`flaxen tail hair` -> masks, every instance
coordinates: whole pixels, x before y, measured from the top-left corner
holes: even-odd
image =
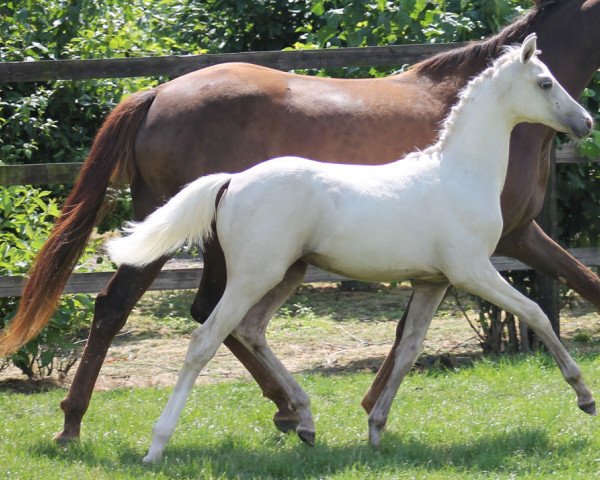
[[[109,242],[107,249],[112,260],[117,263],[141,267],[161,257],[172,253],[186,243],[198,244],[202,245],[214,232],[213,225],[217,209],[217,200],[219,195],[231,180],[233,174],[221,173],[202,177],[189,184],[163,206],[154,212],[141,223],[131,223],[126,230],[129,235]]]

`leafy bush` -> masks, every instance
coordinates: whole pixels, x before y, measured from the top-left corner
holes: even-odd
[[[600,179],[600,162],[577,164],[561,164],[557,165],[558,213],[559,239],[562,244],[572,247],[600,247],[600,190],[597,186]],[[582,95],[581,102],[595,118],[595,129],[591,136],[579,143],[579,152],[583,158],[594,159],[600,158],[600,71],[598,71]]]
[[[14,186],[9,188],[0,187],[0,275],[22,275],[28,271],[36,253],[40,248],[48,235],[59,212],[56,201],[48,196],[50,192],[30,187]],[[77,337],[81,328],[88,323],[91,306],[91,299],[89,295],[79,294],[64,296],[55,314],[48,325],[39,336],[29,342],[10,358],[12,363],[30,377],[47,375],[55,370],[64,375],[76,360],[74,355]],[[0,298],[0,327],[4,327],[15,314],[19,297]]]
[[[436,43],[459,42],[480,39],[497,31],[517,14],[531,5],[525,0],[452,0],[440,2],[424,0],[402,0],[398,2],[388,2],[384,0],[360,0],[356,1],[340,0],[314,0],[312,4],[312,13],[318,16],[318,20],[299,28],[303,35],[294,47],[300,49],[356,47],[413,43]],[[325,71],[328,76],[378,76],[390,74],[389,69],[352,67]]]

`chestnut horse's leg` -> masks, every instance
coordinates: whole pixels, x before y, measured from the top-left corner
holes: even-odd
[[[115,335],[124,325],[132,309],[159,273],[167,258],[162,258],[140,269],[124,265],[119,268],[106,287],[96,298],[93,323],[79,364],[74,378],[66,398],[60,403],[65,415],[64,430],[55,436],[55,441],[64,442],[79,437],[82,418],[88,408],[95,383],[109,347]],[[157,208],[160,204],[138,174],[134,173],[131,186],[134,220],[140,221]]]
[[[509,256],[519,260],[547,275],[566,284],[591,303],[600,311],[600,278],[577,260],[553,240],[547,236],[536,222],[531,222],[527,227],[518,230],[501,239],[497,248],[497,253]]]
[[[263,365],[247,347],[231,334],[223,342],[245,367],[253,377],[261,389],[264,395],[275,403],[278,409],[274,416],[273,420],[277,428],[282,432],[295,431],[298,425],[297,414],[290,408],[288,399],[282,386],[277,380]],[[204,267],[201,282],[191,308],[191,316],[200,323],[204,323],[214,309],[223,294],[226,284],[226,268],[224,255],[216,234],[203,246],[204,254]],[[264,310],[263,316],[269,314],[268,320],[289,296],[297,285],[295,285],[275,307],[265,306],[263,300],[250,311]]]
[[[381,436],[387,420],[392,403],[403,379],[409,373],[419,354],[428,329],[436,310],[443,299],[449,284],[445,282],[437,283],[422,283],[413,282],[414,292],[404,318],[405,322],[400,341],[394,356],[387,356],[393,360],[388,378],[369,415],[369,443],[376,448],[380,444]]]
[[[64,430],[55,436],[55,440],[62,442],[78,438],[80,434],[80,429],[82,418],[88,408],[94,386],[109,347],[115,335],[125,323],[129,314],[136,303],[150,285],[167,259],[160,259],[140,269],[128,266],[121,266],[115,274],[103,292],[96,297],[94,319],[85,348],[74,378],[66,398],[60,403],[65,415]]]

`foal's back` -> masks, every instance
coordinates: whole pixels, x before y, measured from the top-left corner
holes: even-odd
[[[280,158],[263,163],[235,176],[222,200],[217,213],[217,229],[229,265],[247,264],[254,257],[264,263],[264,254],[268,255],[270,263],[291,264],[300,257],[321,268],[355,278],[386,280],[386,273],[393,279],[436,275],[440,272],[434,267],[436,246],[448,235],[443,226],[450,217],[447,206],[457,203],[448,199],[446,190],[440,187],[439,160],[424,154],[417,154],[401,161],[379,166],[328,164],[292,157]]]

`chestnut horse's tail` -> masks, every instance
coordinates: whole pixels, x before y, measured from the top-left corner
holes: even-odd
[[[0,335],[0,356],[11,354],[37,334],[47,324],[55,309],[65,285],[85,247],[99,214],[110,181],[119,177],[124,170],[130,173],[133,167],[133,148],[137,131],[156,95],[156,91],[152,89],[134,94],[116,106],[98,132],[76,182],[48,239],[38,254],[25,284],[19,308],[15,317]]]
[[[131,235],[109,241],[107,250],[112,260],[119,264],[126,264],[140,267],[152,262],[165,255],[173,252],[187,242],[203,244],[214,232],[213,223],[216,213],[219,196],[232,178],[232,174],[221,173],[201,177],[188,185],[163,206],[151,214],[142,223],[132,223],[127,230]]]

